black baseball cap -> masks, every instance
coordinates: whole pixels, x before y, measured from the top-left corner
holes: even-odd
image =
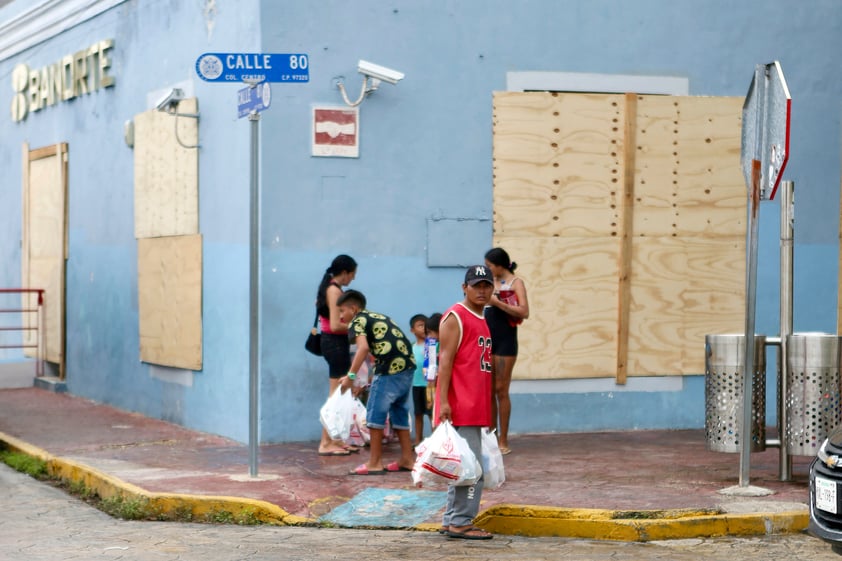
[[[465,284],[472,286],[482,282],[487,282],[493,285],[493,276],[487,267],[483,265],[476,265],[468,268],[465,277]]]

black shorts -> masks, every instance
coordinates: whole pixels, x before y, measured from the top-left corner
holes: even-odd
[[[489,329],[492,341],[492,350],[491,354],[495,356],[518,356],[518,348],[517,327],[511,326],[508,321],[509,316],[495,307],[487,307],[485,310],[485,316]]]
[[[421,414],[425,414],[431,417],[432,413],[431,408],[427,408],[426,401],[426,386],[412,386],[412,394],[414,410],[414,415],[417,416]]]
[[[338,334],[321,333],[321,348],[323,356],[329,367],[329,378],[340,378],[346,375],[349,371],[351,366],[350,343],[347,334],[338,335]]]

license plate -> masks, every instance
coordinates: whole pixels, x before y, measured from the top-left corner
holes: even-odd
[[[817,508],[830,513],[837,514],[837,487],[834,481],[816,477],[815,482],[815,503]]]

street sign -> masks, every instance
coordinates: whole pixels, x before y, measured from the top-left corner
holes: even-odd
[[[246,116],[253,112],[260,112],[270,107],[271,98],[271,90],[269,82],[260,83],[253,87],[249,86],[238,91],[238,117],[241,118]]]
[[[214,82],[309,82],[309,62],[308,55],[303,54],[241,53],[204,53],[196,59],[196,72],[203,81]]]
[[[743,108],[742,120],[741,162],[750,200],[757,189],[760,200],[773,200],[789,156],[791,98],[779,61],[773,63],[757,65]]]

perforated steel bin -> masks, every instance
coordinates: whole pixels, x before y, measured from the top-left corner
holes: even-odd
[[[835,335],[820,333],[804,333],[787,336],[787,360],[788,367],[786,404],[787,408],[786,434],[788,443],[787,452],[792,455],[815,456],[820,446],[827,436],[842,420],[842,408],[840,408],[840,375],[839,371],[841,346],[840,338]]]
[[[741,444],[739,430],[742,421],[743,409],[742,391],[743,385],[744,335],[707,335],[705,341],[706,364],[705,393],[706,440],[708,450],[718,452],[739,453]],[[765,336],[755,335],[755,346],[754,373],[752,379],[751,450],[757,452],[765,450],[765,393],[766,389],[765,370]]]

